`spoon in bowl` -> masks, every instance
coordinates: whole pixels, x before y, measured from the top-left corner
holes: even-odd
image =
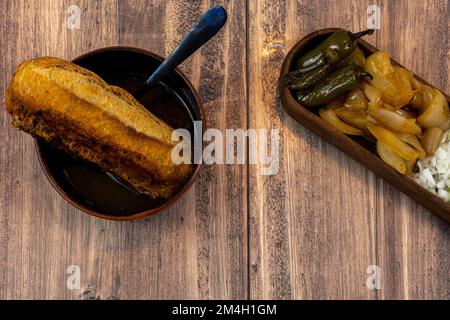
[[[185,60],[220,31],[226,22],[227,18],[227,14],[224,8],[218,5],[211,8],[204,13],[189,32],[185,36],[179,44],[146,81],[145,84],[134,93],[134,97],[139,100],[157,83],[165,76],[172,71]]]

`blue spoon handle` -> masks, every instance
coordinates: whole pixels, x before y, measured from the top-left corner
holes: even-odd
[[[181,63],[215,35],[224,25],[227,19],[227,14],[224,8],[220,6],[214,6],[205,12],[193,27],[185,36],[181,42],[146,81],[145,84],[133,95],[138,99],[142,97],[149,89],[166,75],[172,71]]]

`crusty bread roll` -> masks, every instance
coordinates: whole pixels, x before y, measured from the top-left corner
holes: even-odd
[[[186,179],[191,171],[191,165],[186,164],[176,165],[172,162],[171,151],[176,142],[171,141],[172,128],[152,114],[127,92],[121,88],[109,85],[94,73],[67,61],[56,58],[45,57],[24,62],[19,66],[6,93],[6,108],[12,116],[12,125],[72,154],[93,163],[125,180],[141,193],[145,193],[154,198],[169,198]]]

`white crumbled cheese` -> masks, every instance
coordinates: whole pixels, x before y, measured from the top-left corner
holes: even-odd
[[[443,140],[436,152],[434,156],[426,158],[417,162],[418,172],[414,174],[415,181],[428,190],[446,201],[450,201],[450,133],[448,130],[444,135]]]

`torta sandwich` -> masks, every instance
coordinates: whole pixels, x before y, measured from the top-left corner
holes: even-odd
[[[118,87],[109,85],[94,73],[67,61],[56,58],[45,57],[24,62],[18,68],[6,93],[6,108],[12,116],[12,125],[69,153],[99,166],[102,170],[110,172],[126,181],[139,192],[144,193],[153,198],[167,198],[173,195],[190,174],[192,165],[186,164],[174,165],[171,156],[172,149],[177,142],[171,141],[172,128],[150,112],[126,91]]]

